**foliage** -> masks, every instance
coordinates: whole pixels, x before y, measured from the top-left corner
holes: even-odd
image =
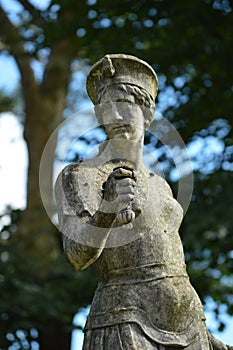
[[[12,210],[8,207],[8,215],[10,216],[9,225],[5,225],[1,231],[0,247],[2,252],[1,256],[0,267],[1,298],[0,302],[1,318],[1,347],[6,346],[16,342],[17,334],[17,329],[23,332],[34,333],[36,329],[44,329],[48,327],[48,320],[55,323],[55,321],[61,319],[64,327],[71,330],[73,317],[79,308],[86,306],[87,300],[91,300],[95,284],[95,279],[90,269],[81,274],[75,273],[65,261],[64,255],[60,254],[53,262],[52,270],[45,278],[41,278],[39,272],[34,270],[37,264],[27,255],[22,256],[21,252],[16,244],[10,236],[15,234],[22,212],[19,210]]]
[[[95,283],[89,272],[78,274],[73,273],[62,255],[59,236],[44,218],[45,214],[41,209],[38,184],[38,170],[40,157],[47,139],[51,132],[62,119],[62,113],[77,108],[77,103],[86,97],[85,86],[75,85],[73,78],[87,71],[87,67],[106,53],[126,53],[133,54],[151,63],[158,73],[160,88],[157,100],[157,109],[178,129],[191,153],[195,172],[195,186],[191,205],[181,229],[189,271],[194,285],[204,302],[211,294],[217,303],[216,314],[220,304],[225,303],[229,313],[233,315],[233,302],[230,292],[232,285],[232,256],[233,252],[232,233],[232,170],[233,132],[231,127],[233,104],[233,67],[231,62],[233,54],[232,9],[229,0],[170,1],[166,0],[109,1],[97,0],[51,0],[45,7],[33,5],[34,1],[14,0],[17,10],[7,11],[7,5],[0,5],[0,50],[15,57],[21,76],[21,86],[25,118],[25,137],[28,147],[31,166],[28,173],[28,206],[24,213],[11,212],[10,225],[1,231],[1,278],[2,292],[0,304],[1,312],[0,324],[5,333],[14,332],[18,329],[30,330],[33,326],[42,334],[48,320],[62,320],[65,327],[71,324],[72,317],[79,307],[89,304]],[[166,162],[166,155],[161,150],[158,162]],[[149,136],[145,142],[152,145],[153,141]],[[4,103],[8,109],[10,96]],[[42,265],[44,274],[37,272]],[[168,166],[167,171],[168,178],[171,170]],[[37,258],[33,259],[32,248]],[[82,140],[88,145],[90,140]],[[176,187],[171,180],[171,187]],[[40,67],[35,71],[34,66]]]
[[[0,91],[0,113],[3,112],[5,112],[9,110],[12,110],[13,106],[13,102],[11,98],[7,95],[4,92]]]

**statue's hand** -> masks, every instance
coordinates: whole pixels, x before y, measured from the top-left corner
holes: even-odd
[[[134,197],[134,189],[136,180],[134,176],[133,170],[128,169],[120,167],[122,168],[117,168],[111,173],[106,182],[104,186],[104,199],[111,202],[111,206],[114,206],[115,212],[120,214],[118,218],[123,220],[122,224],[132,221],[135,217],[134,214],[130,208],[130,204]],[[124,215],[121,211],[127,210]]]

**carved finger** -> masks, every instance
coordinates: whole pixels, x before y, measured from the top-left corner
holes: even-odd
[[[112,173],[112,174],[116,180],[117,179],[123,177],[127,177],[132,178],[134,177],[133,172],[133,171],[128,169],[122,168],[119,168],[115,169]]]
[[[126,224],[133,221],[135,218],[135,213],[131,210],[125,209],[120,212],[119,212],[117,217],[118,219],[120,224]]]
[[[123,186],[120,184],[116,184],[116,191],[118,195],[121,194],[133,194],[134,196],[134,186],[129,185],[125,186]]]
[[[130,186],[134,187],[135,185],[135,181],[131,178],[125,177],[127,178],[118,178],[116,181],[115,179],[116,185],[123,186]]]
[[[117,200],[121,202],[122,203],[123,203],[127,204],[133,200],[134,196],[133,194],[127,193],[121,193],[123,194],[118,194]]]

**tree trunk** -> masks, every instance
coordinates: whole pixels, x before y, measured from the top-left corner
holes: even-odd
[[[61,253],[59,240],[54,229],[49,220],[43,206],[40,193],[39,180],[39,170],[41,157],[45,146],[52,133],[62,120],[62,116],[65,104],[70,73],[70,68],[73,52],[68,51],[69,43],[60,42],[53,49],[45,70],[43,80],[41,85],[37,85],[33,73],[24,60],[18,60],[18,64],[21,72],[25,104],[25,115],[24,136],[27,144],[29,157],[27,191],[27,206],[25,211],[23,212],[19,227],[18,237],[20,248],[24,254],[31,256],[38,263],[37,274],[43,278],[48,274],[53,266],[53,262]],[[52,200],[53,192],[53,169],[56,144],[56,139],[50,150],[50,152],[46,166],[46,175],[44,176],[43,183],[46,187],[48,201]]]
[[[16,237],[19,251],[27,260],[31,262],[27,272],[29,278],[37,283],[41,285],[50,279],[62,252],[57,230],[51,223],[43,206],[40,193],[39,180],[39,170],[41,157],[45,146],[50,136],[54,130],[62,120],[62,116],[65,105],[67,90],[70,74],[71,54],[62,46],[57,46],[52,53],[44,74],[44,79],[40,86],[34,84],[32,78],[30,83],[28,74],[21,79],[24,85],[25,115],[26,113],[24,135],[28,150],[29,160],[27,190],[27,206],[21,217]],[[50,319],[38,328],[39,334],[39,342],[41,350],[70,350],[71,331],[62,319],[57,319]],[[44,182],[49,200],[52,198],[53,186],[52,182],[53,176],[54,155],[55,153],[56,143],[55,141],[50,150],[50,156],[46,165],[46,177]],[[54,298],[53,293],[50,298]],[[69,318],[72,320],[73,315]]]
[[[6,49],[10,49],[10,53],[15,59],[21,75],[21,79],[25,110],[24,138],[27,144],[29,157],[27,191],[27,208],[22,214],[12,243],[16,243],[16,253],[19,257],[19,267],[23,273],[23,280],[29,286],[26,293],[30,293],[30,289],[38,285],[39,289],[50,280],[61,252],[61,248],[57,231],[51,224],[42,204],[39,186],[39,169],[42,153],[50,135],[62,120],[70,75],[70,68],[72,60],[76,55],[77,45],[74,45],[73,40],[77,43],[76,30],[71,31],[69,35],[62,35],[60,39],[53,40],[50,46],[50,54],[46,64],[42,82],[37,83],[31,64],[32,56],[26,52],[24,39],[20,32],[20,26],[14,26],[0,4],[0,21],[1,41],[6,45]],[[40,350],[70,350],[71,331],[63,319],[59,320],[59,316],[47,320],[46,324],[40,320],[40,311],[36,320],[34,313],[22,313],[13,309],[12,317],[16,314],[23,319],[28,319],[31,328],[35,325],[39,332]],[[54,155],[56,143],[55,141],[51,151],[51,156],[46,166],[46,188],[48,197],[52,198],[52,184]],[[27,0],[22,3],[34,18],[35,24],[43,27],[44,19],[37,10]],[[56,291],[51,290],[48,300],[51,300],[51,305],[56,297]],[[36,304],[38,300],[30,294],[32,304]],[[66,16],[66,12],[62,12],[61,16]],[[71,321],[73,315],[69,315]],[[59,315],[58,311],[53,313]],[[15,171],[17,177],[17,169]]]

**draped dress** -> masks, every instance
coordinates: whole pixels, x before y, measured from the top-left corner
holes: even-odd
[[[203,309],[199,298],[191,284],[186,269],[183,248],[178,231],[183,217],[182,208],[174,198],[166,181],[143,166],[139,166],[135,171],[136,175],[135,193],[132,207],[136,214],[135,220],[131,224],[121,225],[114,224],[110,227],[98,227],[94,225],[89,225],[92,235],[100,236],[103,230],[108,237],[102,250],[98,257],[94,257],[96,249],[92,241],[88,242],[88,238],[82,239],[86,232],[81,226],[88,230],[85,225],[97,211],[103,195],[103,184],[116,166],[133,167],[127,161],[117,160],[100,164],[87,161],[70,165],[63,170],[56,185],[56,194],[60,224],[63,235],[64,248],[68,258],[75,267],[82,258],[81,252],[85,251],[85,259],[89,259],[97,277],[98,283],[84,330],[85,335],[83,349],[88,350],[135,349],[169,349],[208,350],[212,348],[209,344]],[[88,245],[93,245],[89,250]],[[68,224],[66,218],[70,220]],[[82,248],[87,245],[86,249]]]

